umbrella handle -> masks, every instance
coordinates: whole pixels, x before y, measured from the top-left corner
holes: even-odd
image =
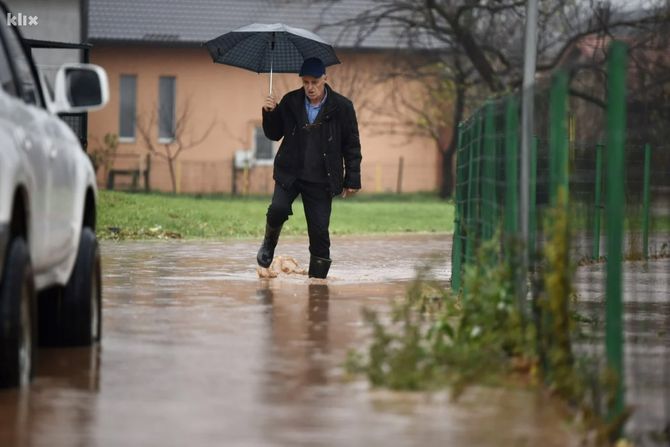
[[[274,57],[275,39],[275,32],[272,33],[272,38],[270,44],[271,61],[270,72],[270,85],[269,89],[270,91],[270,95],[272,95],[273,77],[273,61]]]

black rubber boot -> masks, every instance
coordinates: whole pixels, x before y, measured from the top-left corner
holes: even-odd
[[[274,255],[274,251],[278,241],[282,226],[274,228],[266,224],[265,236],[257,255],[257,261],[258,265],[265,268],[269,268],[272,262]]]
[[[325,279],[327,276],[331,263],[331,259],[322,258],[317,256],[311,255],[310,258],[310,262],[308,274],[309,277]]]

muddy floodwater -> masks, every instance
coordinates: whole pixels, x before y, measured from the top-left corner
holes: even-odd
[[[37,377],[26,390],[0,390],[0,447],[9,446],[523,446],[576,446],[569,426],[552,403],[531,390],[470,388],[458,402],[451,402],[447,393],[402,393],[371,389],[365,379],[346,380],[342,365],[350,348],[363,347],[369,333],[360,316],[363,305],[384,311],[391,300],[402,296],[418,264],[431,260],[434,254],[449,255],[451,236],[441,235],[333,238],[333,264],[328,281],[319,283],[297,274],[259,281],[255,266],[256,241],[192,242],[103,242],[104,322],[102,345],[93,349],[41,349]],[[286,238],[281,241],[276,254],[295,257],[303,266],[308,260],[306,238]],[[434,260],[436,278],[446,281],[450,276],[448,258]]]

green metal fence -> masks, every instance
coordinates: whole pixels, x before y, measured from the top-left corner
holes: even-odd
[[[604,92],[606,107],[570,94],[578,78],[562,70],[535,86],[534,138],[530,153],[529,207],[520,206],[519,93],[489,101],[458,126],[456,206],[452,259],[452,287],[467,299],[468,291],[463,289],[463,270],[475,261],[478,246],[499,234],[506,261],[520,271],[521,291],[530,291],[519,300],[523,313],[531,316],[537,330],[547,332],[548,344],[538,344],[538,351],[547,351],[552,344],[570,343],[575,367],[588,369],[594,377],[612,377],[614,399],[608,399],[606,390],[594,386],[592,391],[593,410],[611,422],[631,412],[623,433],[640,445],[670,445],[670,131],[670,122],[647,101],[644,108],[627,90],[635,80],[628,68],[626,45],[615,41],[609,50],[606,81],[591,81],[591,88]],[[540,275],[549,267],[543,254],[558,230],[552,223],[552,209],[564,205],[569,224],[569,248],[563,265],[565,276],[571,278],[572,294],[565,292],[565,307],[579,314],[588,337],[576,337],[572,334],[549,334],[549,326],[556,330],[551,309],[538,305],[548,294]],[[528,212],[529,232],[527,240],[520,240],[520,212]],[[526,268],[514,246],[527,250],[529,262]],[[549,352],[538,352],[538,357],[547,359]],[[551,369],[549,360],[543,366]]]

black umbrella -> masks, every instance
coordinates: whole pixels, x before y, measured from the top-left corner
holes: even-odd
[[[304,60],[311,57],[317,57],[327,66],[340,63],[332,46],[311,31],[279,24],[253,24],[245,26],[224,34],[205,43],[208,50],[214,62],[238,67],[259,73],[270,73],[270,94],[272,91],[272,72],[285,73],[298,73]]]

